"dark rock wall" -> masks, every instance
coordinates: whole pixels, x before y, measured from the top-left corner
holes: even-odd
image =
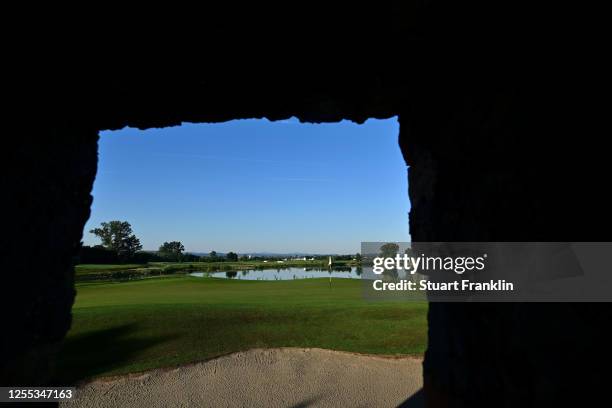
[[[7,149],[10,167],[3,175],[3,190],[6,194],[3,245],[3,275],[1,287],[2,321],[0,383],[4,385],[45,384],[49,382],[53,363],[52,355],[71,325],[71,309],[75,295],[72,260],[78,251],[84,225],[90,215],[91,195],[97,162],[97,131],[58,126],[34,131],[30,126],[12,135],[14,139]]]
[[[589,127],[597,118],[587,96],[587,74],[578,70],[568,71],[562,60],[580,55],[562,35],[545,45],[524,19],[520,18],[523,33],[501,22],[496,28],[494,19],[459,31],[453,40],[447,38],[449,31],[424,28],[420,43],[425,62],[416,69],[420,80],[410,89],[411,97],[401,111],[400,145],[409,166],[410,230],[413,241],[610,241],[609,199],[605,190],[607,151],[596,138],[600,132]],[[430,406],[472,407],[477,406],[578,406],[604,398],[610,375],[600,373],[611,361],[609,349],[612,309],[609,304],[552,303],[544,304],[457,304],[431,303],[429,311],[429,342],[424,364],[425,397]],[[464,63],[451,70],[432,55],[432,50]],[[441,25],[454,26],[445,10],[438,9]]]
[[[606,240],[606,233],[593,227],[593,223],[606,224],[605,210],[586,198],[598,189],[587,177],[595,155],[565,138],[569,129],[549,118],[551,108],[558,107],[552,91],[545,99],[540,99],[533,80],[522,79],[491,83],[486,76],[463,83],[442,81],[421,91],[415,88],[415,103],[401,116],[400,143],[409,166],[409,186],[411,203],[410,228],[413,241],[525,241]],[[425,397],[431,406],[473,407],[478,406],[568,406],[593,401],[608,376],[599,376],[595,367],[609,364],[607,327],[612,317],[611,308],[606,304],[553,304],[490,303],[480,304],[431,303],[429,310],[429,342],[424,363]],[[591,212],[574,213],[588,206],[598,206]]]

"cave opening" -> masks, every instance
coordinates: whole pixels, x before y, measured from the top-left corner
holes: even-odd
[[[397,57],[408,56],[406,66],[387,59],[371,69],[348,63],[334,70],[328,59],[306,73],[262,59],[262,70],[240,68],[240,76],[224,58],[198,65],[197,74],[182,69],[178,76],[163,71],[147,76],[152,64],[147,59],[132,76],[120,68],[115,74],[95,75],[94,65],[85,68],[81,79],[68,69],[65,80],[32,76],[16,84],[31,84],[32,93],[18,92],[34,103],[16,104],[29,122],[16,120],[15,149],[9,149],[18,167],[6,173],[9,229],[5,235],[6,267],[3,296],[4,322],[9,334],[1,339],[3,363],[0,372],[3,385],[47,384],[57,349],[71,326],[71,311],[74,299],[74,272],[72,262],[82,239],[83,228],[90,215],[91,194],[96,168],[98,130],[128,127],[147,128],[252,117],[288,118],[292,113],[304,120],[320,121],[398,116],[401,123],[400,145],[410,167],[410,231],[413,241],[556,241],[565,239],[606,240],[605,200],[588,198],[601,193],[600,175],[606,162],[600,155],[606,151],[583,137],[585,121],[566,99],[568,86],[555,80],[556,69],[540,69],[534,64],[521,64],[519,71],[505,72],[507,64],[491,65],[486,76],[479,64],[467,77],[430,57],[446,44],[475,44],[472,36],[462,35],[462,27],[479,26],[471,7],[458,14],[462,6],[445,9],[443,5],[432,10],[429,20],[420,20],[427,30],[417,37],[383,31],[398,42]],[[582,400],[585,391],[605,390],[593,381],[597,370],[586,370],[586,362],[601,362],[608,337],[601,334],[610,318],[610,308],[600,305],[504,305],[430,304],[424,375],[425,392],[431,406],[556,405]],[[520,61],[521,55],[508,55],[498,39],[521,45],[539,44],[530,36],[517,43],[515,20],[508,26],[487,21],[499,29],[486,36],[487,51],[501,49],[505,60]],[[584,194],[566,195],[568,185]],[[125,331],[105,333],[110,338]]]
[[[426,305],[405,305],[392,313],[406,312],[415,316],[390,329],[385,318],[373,318],[367,304],[362,304],[360,282],[331,281],[338,277],[360,278],[353,263],[363,241],[409,241],[407,167],[398,144],[399,124],[396,116],[385,120],[371,119],[360,125],[349,121],[320,124],[302,123],[294,117],[279,121],[255,119],[209,124],[193,124],[144,130],[129,128],[99,133],[97,173],[92,192],[91,216],[83,228],[83,248],[99,247],[101,237],[91,232],[105,222],[128,221],[144,252],[159,256],[165,242],[181,242],[188,257],[170,260],[134,256],[133,260],[108,261],[108,274],[95,262],[78,258],[76,269],[76,299],[72,311],[72,324],[58,359],[60,371],[68,378],[84,379],[80,375],[111,374],[168,364],[168,350],[189,350],[191,360],[181,360],[180,354],[172,364],[203,360],[246,347],[312,346],[362,352],[381,352],[385,343],[385,329],[397,340],[389,350],[399,354],[422,353],[426,346]],[[240,305],[200,290],[203,286],[191,277],[217,278],[217,272],[231,278],[246,279],[246,271],[262,276],[269,268],[275,281],[286,275],[295,281],[298,267],[307,278],[330,278],[312,289],[315,279],[301,290],[282,287],[273,291],[240,292]],[[117,331],[117,341],[136,338],[144,346],[135,356],[127,355],[118,360],[101,341]],[[220,316],[225,316],[228,326],[222,329],[226,337],[254,339],[239,346],[216,337],[208,331],[211,325],[219,325]],[[320,256],[332,256],[340,265],[324,272],[317,262]],[[255,325],[236,324],[236,321],[262,321],[266,330],[290,333],[271,337]],[[303,335],[299,330],[318,330],[321,325],[333,335]],[[278,306],[266,308],[271,299],[293,313],[290,320]],[[169,278],[169,287],[155,288],[155,278]],[[110,368],[98,362],[102,355],[116,364]],[[311,299],[323,296],[326,301],[313,309]],[[151,284],[139,291],[136,282],[147,279]],[[260,310],[255,316],[244,311],[244,305]],[[87,355],[86,348],[97,348],[98,354]],[[111,306],[112,316],[104,316],[104,308]],[[403,333],[418,327],[401,342]],[[345,319],[350,328],[335,323]],[[164,305],[180,303],[170,310]],[[104,286],[106,281],[122,284]],[[380,306],[380,312],[394,306]],[[219,262],[211,260],[213,251]],[[99,310],[94,318],[90,310]],[[241,264],[261,263],[246,267]],[[152,304],[154,311],[145,311]]]

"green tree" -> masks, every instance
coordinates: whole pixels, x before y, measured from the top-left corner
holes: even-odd
[[[210,260],[215,261],[217,260],[218,256],[216,252],[216,250],[215,252],[214,250],[210,252],[209,255]]]
[[[121,260],[126,260],[130,258],[138,251],[142,249],[142,246],[138,238],[134,235],[130,224],[126,221],[112,221],[108,222],[102,222],[100,227],[89,231],[100,238],[103,246],[108,249],[115,251]]]
[[[386,243],[380,247],[380,252],[381,250],[380,256],[383,257],[395,257],[399,252],[399,245],[395,243]]]
[[[399,252],[399,245],[395,243],[386,243],[380,247],[380,256],[386,258],[394,258]],[[398,280],[397,279],[399,275],[397,269],[393,268],[394,269],[384,269],[386,270],[382,273],[394,280]]]
[[[238,261],[238,255],[236,253],[232,252],[228,252],[226,255],[226,259],[229,261]]]
[[[159,248],[158,252],[160,256],[170,259],[178,261],[182,260],[182,254],[184,250],[184,247],[182,243],[178,241],[172,241],[170,242],[164,242]]]

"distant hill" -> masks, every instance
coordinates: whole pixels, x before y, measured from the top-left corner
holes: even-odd
[[[240,256],[249,255],[259,257],[285,257],[306,256],[311,256],[330,255],[328,254],[317,254],[302,252],[281,253],[273,252],[242,252],[237,254]],[[194,255],[201,256],[208,256],[210,252],[188,252]],[[218,252],[217,251],[217,255],[222,257],[226,255],[226,253]],[[333,255],[338,255],[336,254],[330,254]]]
[[[238,253],[239,256],[248,255],[258,257],[296,257],[309,256],[307,257],[328,255],[336,256],[342,254],[322,254],[302,252],[279,253],[279,252],[242,252]],[[210,252],[187,251],[184,253],[187,253],[198,256],[208,256]],[[227,253],[217,251],[217,256],[221,257],[225,257]],[[145,250],[141,252],[155,253],[158,251],[150,250]]]
[[[210,252],[197,252],[185,251],[187,252],[194,255],[199,256],[208,256]],[[219,252],[217,250],[217,256],[222,257],[224,257],[226,254],[227,253]]]

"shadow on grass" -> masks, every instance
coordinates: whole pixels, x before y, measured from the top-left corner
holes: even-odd
[[[57,360],[55,383],[65,385],[72,385],[100,374],[123,366],[125,362],[130,360],[136,355],[146,349],[174,338],[173,336],[166,336],[145,338],[141,337],[135,338],[130,336],[138,331],[138,326],[134,324],[128,324],[75,336],[70,338],[65,341],[59,353]]]

